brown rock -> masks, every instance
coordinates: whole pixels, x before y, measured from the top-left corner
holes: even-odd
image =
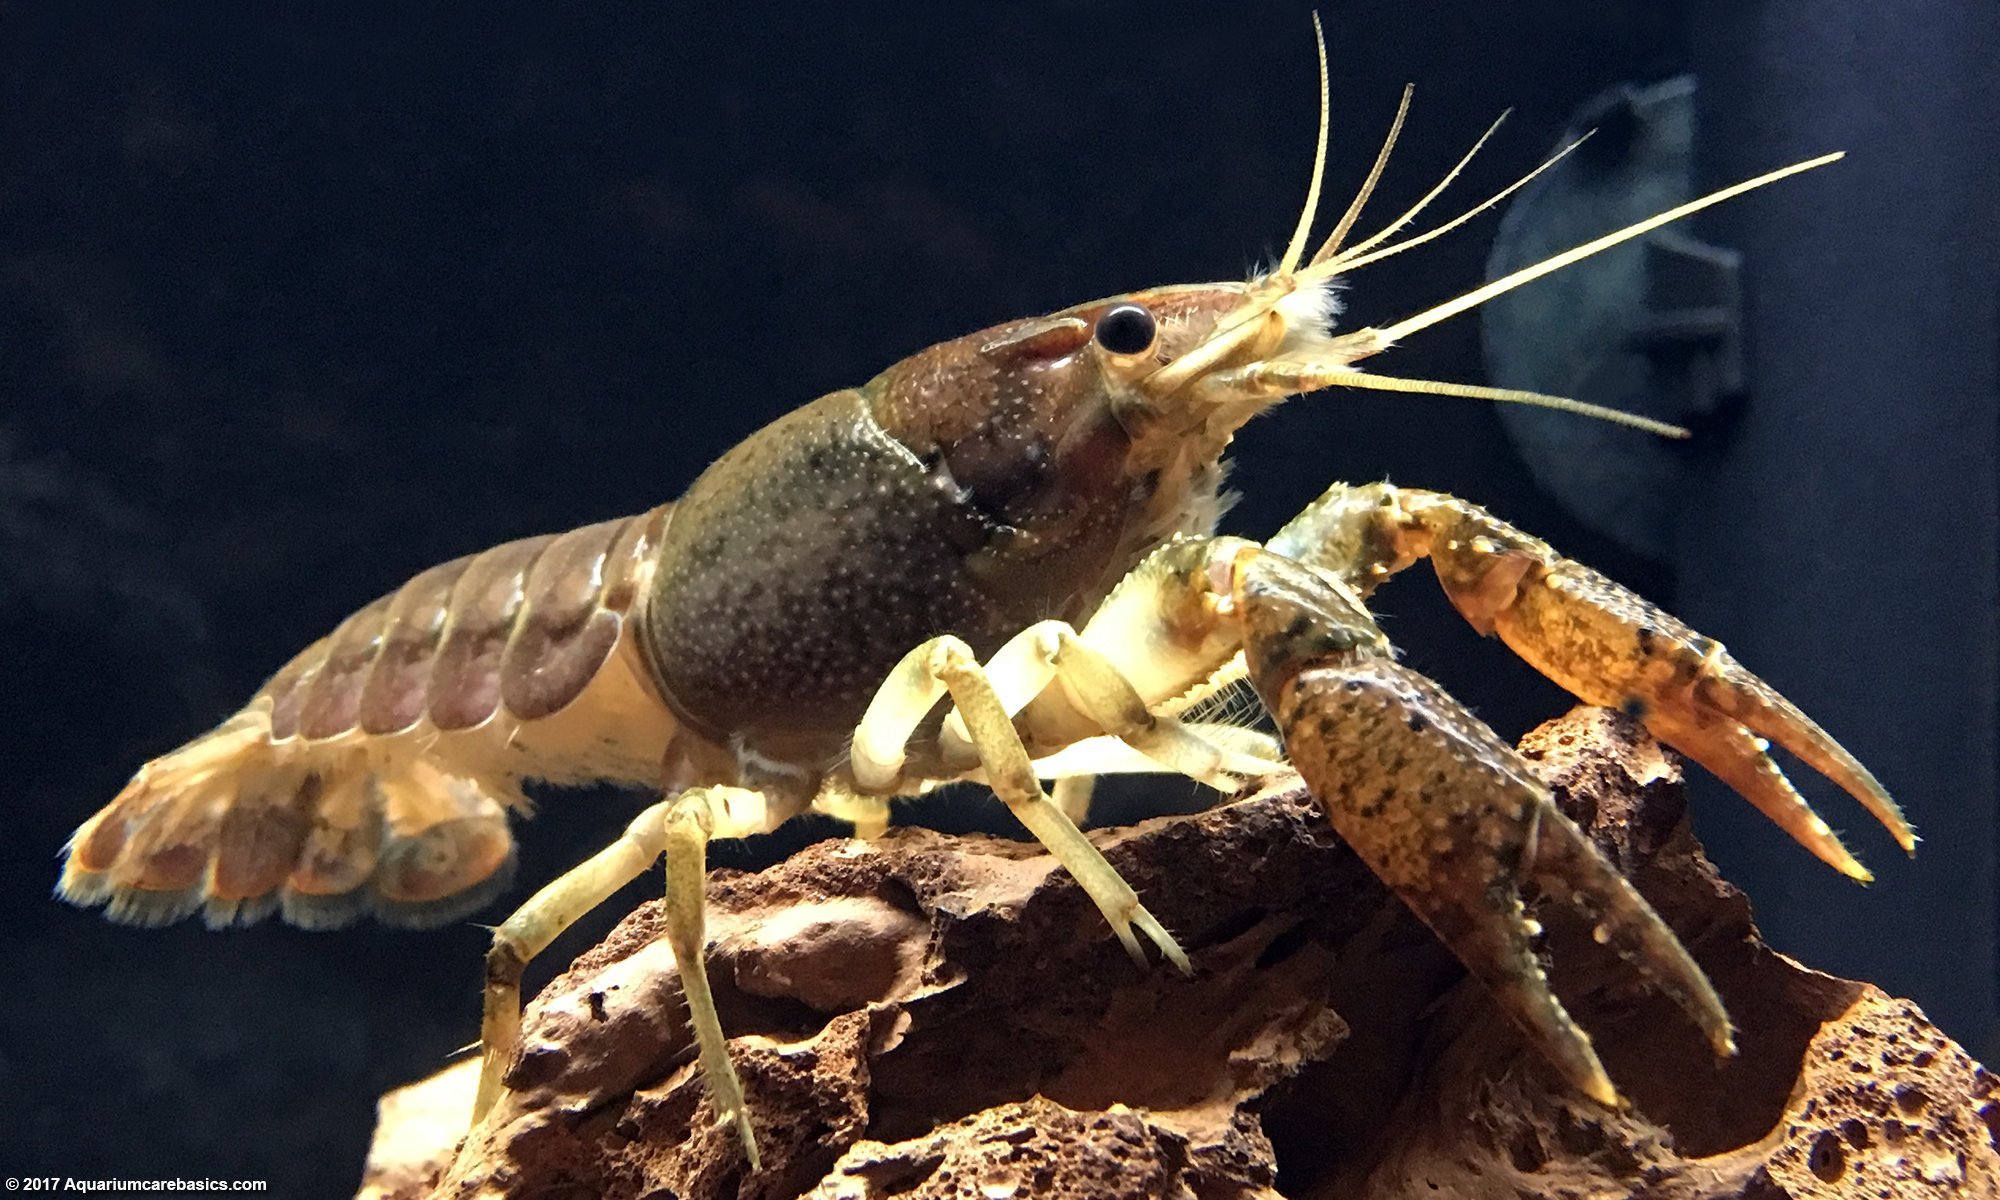
[[[1739,1027],[1740,1057],[1716,1064],[1700,1035],[1554,904],[1543,905],[1555,983],[1634,1106],[1614,1113],[1568,1093],[1434,940],[1341,845],[1301,791],[1282,789],[1195,816],[1160,819],[1100,837],[1107,854],[1194,956],[1194,977],[1132,965],[1078,889],[1030,845],[905,830],[871,843],[826,842],[756,875],[718,873],[710,882],[715,985],[764,1151],[765,1170],[749,1175],[731,1131],[718,1127],[698,1078],[656,906],[641,907],[530,1005],[511,1091],[439,1181],[438,1195],[904,1198],[1125,1197],[1744,1197],[1993,1195],[2000,1191],[2000,1102],[1991,1077],[1904,1001],[1808,970],[1761,945],[1742,896],[1717,877],[1688,832],[1677,766],[1615,714],[1581,708],[1521,743],[1565,805],[1667,917],[1716,983]],[[433,1163],[387,1104],[368,1178],[376,1196],[419,1195]]]

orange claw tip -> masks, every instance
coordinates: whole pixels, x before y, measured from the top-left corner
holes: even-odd
[[[1873,776],[1858,764],[1853,763],[1854,774],[1851,779],[1835,778],[1876,820],[1886,828],[1906,854],[1914,855],[1918,837],[1901,808]]]
[[[1815,814],[1810,814],[1801,829],[1787,831],[1817,857],[1846,877],[1864,885],[1871,884],[1876,876],[1854,856],[1827,823]]]
[[[1865,885],[1873,882],[1874,876],[1846,847],[1822,819],[1813,814],[1803,828],[1786,830],[1812,853],[1844,876]]]
[[[1890,831],[1900,847],[1907,855],[1914,857],[1918,843],[1923,840],[1905,818],[1901,818],[1900,809],[1895,809],[1898,818],[1895,824],[1890,826]]]

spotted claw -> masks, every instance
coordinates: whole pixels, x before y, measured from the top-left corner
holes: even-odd
[[[1621,708],[1639,717],[1654,735],[1711,771],[1822,860],[1850,877],[1866,883],[1873,878],[1806,802],[1767,751],[1773,741],[1843,788],[1888,829],[1905,852],[1913,852],[1917,839],[1900,809],[1873,775],[1825,731],[1764,681],[1742,667],[1723,647],[1623,587],[1467,504],[1440,523],[1429,549],[1440,580],[1460,612],[1481,632],[1496,633],[1517,655],[1588,703]]]
[[[1308,570],[1273,554],[1240,559],[1234,584],[1252,682],[1275,715],[1293,762],[1345,841],[1434,930],[1569,1082],[1604,1105],[1620,1101],[1589,1040],[1553,994],[1534,951],[1536,928],[1523,907],[1522,883],[1531,881],[1543,894],[1566,897],[1595,922],[1595,935],[1684,1010],[1722,1056],[1735,1052],[1729,1019],[1713,987],[1669,927],[1573,823],[1556,808],[1547,790],[1509,745],[1430,680],[1397,663],[1360,606]]]

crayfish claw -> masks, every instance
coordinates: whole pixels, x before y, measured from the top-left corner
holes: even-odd
[[[1828,733],[1763,680],[1741,666],[1717,644],[1711,642],[1685,703],[1689,719],[1703,726],[1712,740],[1733,740],[1751,743],[1766,764],[1757,736],[1770,739],[1847,792],[1887,830],[1906,853],[1914,853],[1917,837],[1902,811],[1873,774]],[[1848,871],[1784,820],[1772,818],[1830,864],[1865,882],[1870,878],[1865,871]],[[1713,766],[1691,745],[1683,748],[1669,733],[1658,734],[1735,786],[1737,782]],[[1808,823],[1816,835],[1826,836],[1824,822],[1813,815]],[[1712,732],[1715,726],[1724,727],[1721,739]]]
[[[1874,776],[1839,743],[1766,682],[1740,665],[1722,645],[1611,580],[1462,500],[1431,495],[1414,502],[1440,582],[1460,612],[1481,632],[1496,634],[1526,662],[1586,702],[1632,712],[1657,736],[1722,778],[1814,854],[1847,876],[1865,882],[1872,877],[1836,839],[1827,823],[1809,808],[1767,753],[1766,737],[1848,792],[1891,833],[1905,852],[1914,850],[1916,838],[1902,811]]]
[[[1520,895],[1524,884],[1577,905],[1595,924],[1595,935],[1691,1016],[1721,1055],[1734,1052],[1728,1016],[1712,985],[1664,921],[1566,815],[1512,747],[1432,681],[1395,661],[1359,605],[1299,565],[1274,554],[1241,558],[1232,594],[1241,602],[1249,676],[1283,731],[1289,756],[1343,839],[1452,951],[1567,1081],[1607,1107],[1621,1103],[1591,1043],[1554,995],[1535,951],[1536,927]]]
[[[1572,1087],[1607,1108],[1619,1108],[1623,1102],[1596,1053],[1590,1035],[1580,1028],[1551,990],[1547,976],[1535,952],[1533,939],[1539,928],[1529,919],[1518,895],[1509,889],[1502,895],[1480,897],[1480,904],[1466,906],[1462,914],[1473,923],[1456,937],[1445,937],[1442,925],[1427,918],[1443,940],[1541,1054]]]
[[[1650,952],[1679,943],[1635,892],[1606,887],[1617,872],[1554,806],[1546,791],[1500,738],[1421,675],[1388,660],[1306,669],[1284,686],[1277,711],[1293,761],[1324,806],[1336,831],[1437,935],[1572,1087],[1610,1107],[1620,1101],[1589,1039],[1553,993],[1535,950],[1536,927],[1527,914],[1519,889],[1530,870],[1561,881],[1561,893],[1616,914],[1620,933],[1650,920],[1658,929],[1622,940]],[[1646,954],[1641,961],[1654,965],[1668,956]]]
[[[1742,725],[1731,719],[1698,712],[1688,715],[1656,711],[1645,723],[1652,733],[1717,776],[1814,855],[1843,874],[1862,883],[1873,882],[1874,875],[1853,856],[1823,818],[1807,802],[1767,751],[1767,744]]]
[[[1660,992],[1670,998],[1706,1036],[1718,1057],[1733,1056],[1737,1051],[1729,1015],[1713,986],[1683,944],[1630,882],[1612,865],[1574,822],[1549,803],[1536,824],[1523,874],[1533,880],[1542,896],[1564,897],[1592,923],[1592,939],[1614,951]]]

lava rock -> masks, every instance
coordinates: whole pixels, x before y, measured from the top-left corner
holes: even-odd
[[[530,1003],[508,1095],[460,1144],[420,1114],[452,1111],[438,1096],[386,1098],[363,1196],[779,1197],[1010,1200],[1014,1197],[1442,1198],[1508,1196],[1698,1198],[1991,1195],[2000,1187],[2000,1102],[1993,1078],[1905,1001],[1807,969],[1762,945],[1742,894],[1718,877],[1689,832],[1678,765],[1637,726],[1615,713],[1583,707],[1530,733],[1520,747],[1562,804],[1660,910],[1716,984],[1737,1024],[1740,1055],[1716,1062],[1699,1032],[1590,937],[1589,924],[1555,903],[1540,905],[1554,986],[1594,1040],[1630,1105],[1614,1112],[1569,1091],[1453,959],[1343,845],[1296,783],[1196,815],[1156,819],[1095,839],[1193,956],[1193,975],[1132,964],[1077,886],[1032,845],[901,829],[873,842],[825,842],[757,874],[715,872],[709,883],[712,975],[763,1153],[764,1170],[751,1174],[732,1130],[719,1124],[698,1076],[658,904],[644,905]],[[470,1073],[417,1086],[464,1092]]]

